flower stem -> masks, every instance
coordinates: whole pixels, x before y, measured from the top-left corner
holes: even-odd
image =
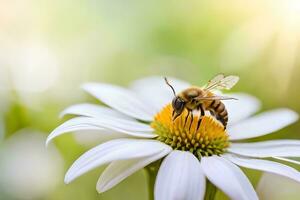
[[[154,200],[154,187],[157,174],[159,167],[159,163],[157,162],[151,164],[145,168],[148,176],[147,178],[148,180],[148,200]]]
[[[217,190],[216,186],[214,186],[211,182],[207,180],[206,183],[206,191],[204,200],[214,200],[217,192]]]

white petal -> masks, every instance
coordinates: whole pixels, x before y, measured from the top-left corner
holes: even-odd
[[[114,130],[114,128],[121,129],[128,131],[147,132],[147,133],[152,132],[153,132],[153,129],[147,124],[136,121],[129,120],[125,119],[121,119],[109,116],[102,116],[101,118],[81,117],[77,117],[70,120],[64,123],[67,127],[70,124],[75,125],[79,125],[83,124],[90,125],[107,128],[110,128]]]
[[[233,200],[253,200],[258,199],[257,195],[248,179],[242,171],[235,165],[229,161],[224,158],[216,156],[212,156],[210,157],[203,157],[201,160],[201,165],[205,174],[210,181],[219,188]]]
[[[300,191],[300,184],[297,182],[291,179],[287,178],[271,173],[263,173],[257,185],[256,190],[261,200],[297,200],[299,199]]]
[[[98,83],[90,83],[83,85],[83,90],[85,90],[109,106],[125,114],[140,120],[149,121],[153,120],[153,116],[155,112],[151,106],[147,104],[133,92],[127,89],[120,87],[108,84]]]
[[[114,117],[122,119],[134,120],[126,115],[110,108],[98,105],[85,103],[83,104],[79,104],[73,105],[65,109],[60,115],[62,117],[68,114],[75,115],[87,116],[88,117],[100,118],[108,116]]]
[[[90,148],[98,145],[102,143],[106,142],[110,140],[121,138],[128,138],[128,135],[121,133],[116,132],[112,130],[104,129],[102,130],[87,130],[77,131],[73,132],[74,138],[78,144],[79,144],[86,147],[86,148]]]
[[[239,100],[233,100],[223,101],[228,112],[229,117],[228,126],[229,127],[234,124],[252,115],[260,109],[261,105],[260,101],[256,98],[255,97],[248,94],[242,93],[228,93],[230,94],[226,94],[226,96],[237,98]]]
[[[160,168],[156,179],[155,188],[155,200],[171,200],[178,199],[199,200],[203,199],[205,192],[205,177],[201,169],[200,164],[198,160],[194,155],[189,152],[179,151],[172,151],[164,160]]]
[[[271,133],[281,129],[293,123],[298,120],[298,114],[291,110],[282,108],[283,109],[278,109],[262,113],[251,118],[245,120],[228,128],[228,132],[231,140],[237,140],[257,137]]]
[[[158,153],[165,149],[166,145],[156,140],[150,140],[128,139],[117,139],[102,144],[90,150],[83,154],[80,158],[75,161],[68,171],[65,177],[65,182],[68,183],[85,173],[95,168],[107,163],[118,160],[122,160],[138,158],[153,155]]]
[[[228,149],[229,152],[241,155],[252,157],[264,158],[265,157],[272,157],[276,156],[283,157],[300,157],[300,140],[273,140],[269,141],[262,142],[244,143],[232,143],[230,147]]]
[[[282,157],[274,156],[273,158],[283,161],[290,162],[291,163],[300,165],[300,161],[295,160]]]
[[[142,79],[138,80],[132,83],[131,88],[134,91],[140,95],[149,103],[155,107],[156,111],[158,111],[168,103],[170,103],[174,97],[174,95],[172,91],[168,85],[167,86],[164,80],[164,77],[154,76],[151,77],[149,77]],[[187,88],[191,85],[185,82],[171,77],[167,77],[169,81],[172,85],[176,91],[178,93]]]
[[[101,130],[106,129],[114,131],[117,133],[123,133],[127,135],[138,137],[147,138],[152,138],[156,137],[156,135],[150,132],[153,132],[152,131],[151,127],[145,124],[143,124],[139,122],[130,121],[122,119],[105,118],[105,117],[101,118],[79,117],[68,120],[64,123],[55,129],[48,137],[46,143],[47,144],[56,137],[65,133],[75,131],[86,130]],[[101,133],[100,131],[98,132]]]
[[[244,167],[263,171],[273,173],[287,177],[299,182],[300,182],[300,173],[295,169],[291,167],[276,162],[265,160],[256,159],[239,157],[234,155],[226,155],[227,160],[228,159],[232,162],[240,166]]]
[[[168,154],[172,149],[168,146],[166,145],[164,150],[154,155],[140,158],[128,160],[115,161],[110,164],[101,175],[97,183],[97,191],[100,193],[104,192],[110,189],[121,182],[122,181],[129,176],[153,162],[160,159],[161,158]]]

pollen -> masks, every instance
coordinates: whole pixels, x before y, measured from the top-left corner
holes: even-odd
[[[189,151],[199,158],[199,159],[204,156],[220,155],[224,153],[227,147],[229,146],[228,135],[225,130],[223,125],[217,120],[213,116],[207,115],[201,117],[196,114],[189,114],[187,110],[186,110],[177,118],[173,121],[172,118],[173,107],[169,104],[161,110],[154,118],[154,120],[151,124],[152,128],[154,128],[156,134],[158,135],[157,140],[165,143],[172,147],[173,149],[185,151]]]

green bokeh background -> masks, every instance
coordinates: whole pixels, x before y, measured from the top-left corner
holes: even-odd
[[[227,1],[215,0],[168,1],[108,0],[73,1],[67,0],[40,1],[34,0],[1,0],[0,5],[0,135],[0,145],[3,145],[20,130],[26,128],[41,131],[46,135],[65,120],[57,118],[61,110],[72,104],[97,101],[84,93],[80,88],[81,83],[94,81],[105,82],[126,86],[133,80],[152,75],[176,77],[200,86],[217,73],[235,74],[241,77],[239,84],[232,91],[249,93],[259,98],[262,102],[262,111],[279,107],[288,107],[300,113],[299,77],[300,73],[300,2],[291,0],[283,1],[245,1],[231,0]],[[79,178],[68,186],[63,184],[63,174],[54,190],[37,199],[55,200],[70,199],[106,199],[147,199],[147,183],[144,170],[139,171],[105,194],[98,194],[95,189],[96,182],[103,168],[99,168]],[[64,159],[64,171],[89,147],[78,144],[71,133],[55,139],[55,144]],[[280,131],[255,140],[282,138],[300,139],[300,123],[298,122]],[[251,170],[245,170],[253,183],[256,185],[262,173]],[[0,199],[15,199],[12,195],[6,193],[0,189]],[[298,186],[298,192],[288,195],[285,199],[298,199],[300,194]],[[219,194],[217,199],[226,199],[225,195]],[[300,166],[293,166],[299,170]]]

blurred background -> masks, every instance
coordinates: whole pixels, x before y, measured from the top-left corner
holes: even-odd
[[[264,110],[280,107],[288,107],[300,113],[299,77],[300,73],[300,0],[226,0],[153,1],[123,0],[82,0],[78,1],[64,0],[0,0],[0,199],[31,199],[56,200],[73,199],[77,200],[147,199],[147,185],[144,172],[139,171],[113,189],[103,194],[96,193],[95,185],[102,168],[92,171],[68,185],[63,184],[64,173],[75,159],[92,146],[88,139],[79,135],[69,134],[59,137],[47,150],[44,145],[45,139],[51,130],[64,121],[57,116],[63,109],[71,104],[96,101],[79,89],[82,83],[91,81],[108,82],[126,86],[133,80],[152,75],[173,76],[200,86],[217,73],[236,74],[242,78],[233,91],[247,92],[261,99]],[[257,186],[261,199],[300,199],[300,185],[288,180],[264,173],[262,181],[258,182],[262,173],[250,170],[244,171],[251,176],[251,181]],[[300,122],[264,138],[300,138]],[[226,199],[225,195],[219,194],[217,199]]]

